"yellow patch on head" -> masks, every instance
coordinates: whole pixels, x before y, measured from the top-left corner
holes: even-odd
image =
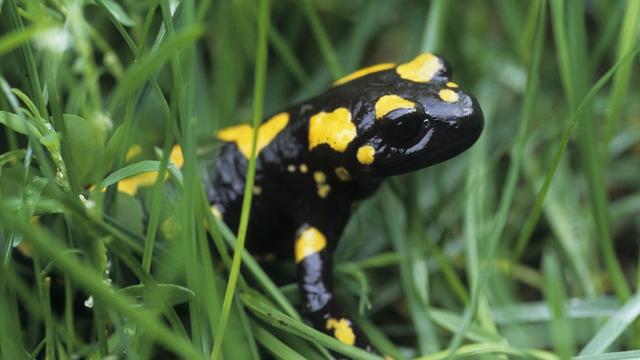
[[[305,164],[303,163],[299,165],[299,171],[302,173],[307,173],[308,171],[308,166]]]
[[[447,81],[446,86],[452,88],[457,88],[459,87],[457,83],[453,82],[448,82]]]
[[[416,82],[429,82],[443,67],[442,61],[436,56],[431,53],[425,53],[418,56],[410,62],[399,65],[396,69],[396,71],[401,78]]]
[[[128,194],[135,197],[139,187],[150,186],[154,184],[156,180],[158,175],[158,171],[150,171],[137,174],[119,181],[117,186],[117,190]]]
[[[450,103],[457,102],[459,98],[458,94],[454,91],[449,89],[443,89],[439,91],[439,95],[442,100]]]
[[[173,147],[170,154],[170,161],[178,168],[182,168],[182,167],[184,163],[184,159],[181,147],[177,144],[173,146]]]
[[[238,147],[239,151],[243,154],[246,159],[250,159],[253,136],[253,129],[248,123],[230,127],[221,130],[217,133],[217,137],[221,140],[231,142],[235,142]],[[287,125],[290,117],[288,113],[284,112],[275,115],[259,126],[256,147],[256,157],[260,151],[270,144],[273,140]]]
[[[351,178],[350,174],[346,168],[342,167],[339,167],[334,169],[334,171],[339,180],[344,181],[349,181],[352,179]]]
[[[287,166],[287,171],[291,173],[295,172],[296,170],[296,169],[295,165],[291,164]]]
[[[389,69],[396,65],[393,63],[383,63],[374,65],[360,69],[348,75],[341,78],[334,82],[334,86],[340,85],[361,77],[365,76],[369,74]]]
[[[326,330],[334,330],[334,337],[345,344],[353,346],[355,343],[355,334],[349,320],[343,318],[339,320],[333,318],[329,318],[326,323]]]
[[[391,112],[397,109],[411,109],[415,108],[416,104],[397,95],[384,95],[377,100],[375,104],[375,109],[376,119],[379,119]]]
[[[304,258],[308,256],[319,252],[323,250],[326,246],[326,238],[319,230],[314,227],[309,227],[301,232],[295,243],[295,262],[300,263]]]
[[[356,155],[357,159],[361,164],[368,165],[374,162],[375,150],[371,145],[364,145],[359,148]]]
[[[318,186],[317,192],[319,197],[322,198],[326,198],[328,195],[331,189],[330,185],[326,184],[322,184]]]
[[[348,145],[357,136],[356,127],[351,121],[351,114],[348,109],[341,107],[331,112],[319,112],[311,117],[309,125],[309,151],[322,144],[327,144],[336,151],[340,152],[344,152]]]

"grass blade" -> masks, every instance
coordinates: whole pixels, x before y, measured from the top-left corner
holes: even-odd
[[[599,330],[595,335],[580,352],[579,356],[588,355],[593,355],[602,354],[626,329],[630,327],[634,320],[636,320],[640,314],[640,292],[637,293],[625,303],[623,307],[612,316],[607,321]]]
[[[493,262],[496,250],[511,208],[522,162],[524,158],[524,152],[528,134],[529,124],[531,120],[538,90],[539,76],[539,67],[542,55],[542,46],[545,32],[546,16],[546,0],[539,0],[538,7],[537,24],[534,36],[532,55],[527,74],[527,85],[525,95],[525,102],[522,113],[522,118],[514,144],[511,150],[511,161],[497,211],[495,215],[492,231],[488,234],[486,257],[487,264],[486,269]],[[479,271],[477,280],[472,283],[471,300],[465,311],[464,321],[449,344],[449,353],[454,354],[461,343],[464,333],[470,325],[473,317],[479,305],[480,293],[484,287],[489,276],[489,271]]]
[[[269,28],[269,0],[260,0],[258,23],[258,35],[253,104],[253,128],[251,154],[248,165],[238,232],[237,240],[222,308],[219,323],[215,334],[216,338],[211,356],[211,360],[216,360],[220,358],[223,340],[239,274],[244,245],[246,238],[254,184],[256,165],[256,149],[259,124],[262,118],[264,102],[267,62],[267,39]]]

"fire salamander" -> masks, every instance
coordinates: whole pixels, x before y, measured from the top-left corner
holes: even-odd
[[[291,107],[263,121],[258,130],[256,175],[248,241],[263,248],[289,248],[297,266],[297,278],[305,309],[314,327],[347,344],[373,350],[349,317],[335,301],[332,285],[332,253],[356,203],[371,195],[387,177],[427,167],[454,157],[469,148],[479,137],[483,128],[483,114],[476,100],[452,81],[450,68],[442,59],[430,53],[425,53],[406,63],[400,64],[386,63],[364,68],[336,81],[333,87],[319,96]],[[252,138],[252,126],[244,124],[223,129],[216,135],[224,144],[212,173],[212,183],[208,190],[208,197],[214,213],[223,219],[231,229],[237,229]]]

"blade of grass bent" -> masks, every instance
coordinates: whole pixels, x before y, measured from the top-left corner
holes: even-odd
[[[304,360],[305,358],[300,354],[276,337],[270,331],[259,325],[253,325],[256,335],[256,339],[274,356],[279,359],[287,359]]]
[[[580,117],[585,109],[591,102],[593,98],[609,80],[618,69],[626,62],[631,60],[639,51],[640,47],[638,46],[619,61],[608,71],[602,76],[585,96],[571,118],[568,126],[563,134],[561,140],[548,169],[543,183],[536,198],[534,205],[527,218],[516,243],[519,244],[526,244],[532,233],[539,219],[541,212],[544,200],[549,190],[550,184],[557,169],[571,137]],[[518,249],[523,249],[525,245],[521,245]]]
[[[630,327],[634,320],[640,316],[640,292],[637,292],[630,300],[626,302],[624,306],[611,317],[607,321],[599,330],[596,334],[582,350],[579,355],[591,355],[602,354],[622,333],[626,329]]]
[[[323,333],[313,328],[298,320],[293,319],[272,307],[263,299],[257,295],[246,293],[241,298],[246,307],[250,309],[256,316],[273,326],[308,340],[313,343],[321,345],[336,351],[347,356],[347,358],[353,359],[374,360],[380,360],[381,357],[354,346],[346,344],[333,337]]]

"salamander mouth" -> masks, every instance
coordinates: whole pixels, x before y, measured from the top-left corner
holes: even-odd
[[[451,143],[447,146],[434,151],[430,151],[426,150],[417,152],[413,154],[409,154],[404,157],[386,162],[378,168],[375,174],[371,174],[375,177],[385,177],[407,173],[431,166],[455,157],[469,148],[476,142],[477,137],[473,139],[463,138]]]

